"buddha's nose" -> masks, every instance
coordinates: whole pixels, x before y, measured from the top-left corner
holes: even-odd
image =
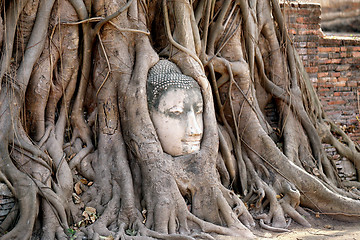
[[[187,122],[187,127],[186,132],[188,136],[200,136],[202,133],[202,127],[198,122],[196,118],[196,115],[194,111],[190,111],[187,116],[188,117]]]

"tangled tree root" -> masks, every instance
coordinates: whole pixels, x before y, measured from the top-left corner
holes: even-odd
[[[359,190],[347,192],[339,187],[352,184],[341,182],[334,167],[322,147],[322,142],[333,145],[340,155],[348,158],[354,165],[360,178],[359,149],[346,134],[326,117],[314,90],[286,32],[285,23],[277,0],[258,0],[236,1],[230,0],[160,1],[124,1],[42,0],[0,2],[0,45],[2,49],[0,75],[0,181],[5,183],[16,199],[15,205],[0,227],[1,239],[82,239],[216,239],[220,234],[244,238],[255,238],[251,230],[258,220],[260,227],[270,231],[286,232],[292,220],[306,227],[311,226],[303,216],[307,213],[299,206],[309,207],[320,214],[328,214],[342,220],[359,221],[360,213]],[[174,62],[184,74],[196,80],[201,88],[204,105],[203,117],[204,131],[200,151],[189,155],[173,157],[164,152],[149,114],[147,103],[146,86],[149,69],[159,61],[160,56]],[[264,109],[272,102],[279,121],[270,125]]]

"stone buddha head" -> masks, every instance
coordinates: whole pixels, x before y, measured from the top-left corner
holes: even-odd
[[[179,156],[193,153],[200,150],[200,145],[203,133],[203,101],[200,87],[194,79],[186,75],[182,74],[180,69],[173,63],[167,60],[160,60],[156,65],[149,70],[147,86],[148,106],[151,118],[164,152],[174,156]]]

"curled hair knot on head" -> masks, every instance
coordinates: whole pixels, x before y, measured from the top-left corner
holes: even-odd
[[[159,103],[160,97],[170,89],[191,89],[195,88],[200,90],[198,83],[191,77],[183,74],[179,68],[176,64],[168,60],[161,60],[149,70],[147,84],[147,92],[148,106],[150,110],[153,107],[157,107]]]

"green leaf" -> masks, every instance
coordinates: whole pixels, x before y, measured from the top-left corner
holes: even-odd
[[[124,232],[128,235],[131,236],[135,236],[137,233],[137,231],[133,229],[128,229]]]
[[[71,228],[68,228],[67,231],[71,237],[72,236],[77,232],[73,229]]]

